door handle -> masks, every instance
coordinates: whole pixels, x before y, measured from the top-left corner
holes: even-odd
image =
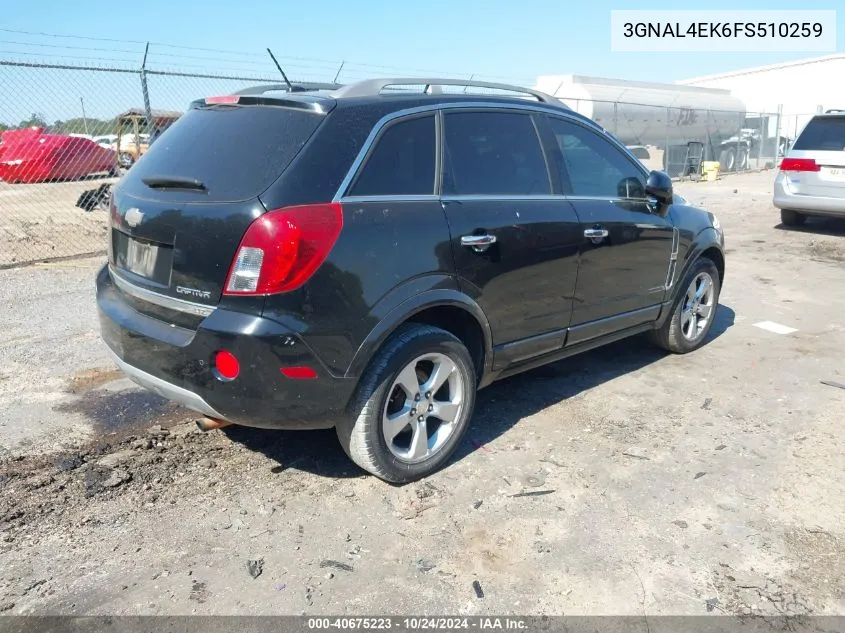
[[[584,236],[591,239],[602,238],[607,237],[609,233],[607,229],[597,228],[593,228],[589,229],[584,229]]]
[[[492,244],[496,243],[497,239],[495,235],[484,234],[486,235],[467,235],[461,237],[461,245],[464,246],[470,247],[477,252],[482,252],[489,248]]]

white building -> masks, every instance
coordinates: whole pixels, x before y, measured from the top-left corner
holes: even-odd
[[[818,112],[830,109],[845,109],[845,54],[840,53],[816,58],[812,58],[700,77],[675,82],[683,85],[730,90],[732,95],[743,101],[749,116],[756,112],[774,113],[783,108],[780,127],[782,136],[794,139],[812,115]],[[774,130],[770,129],[769,134],[774,135]]]

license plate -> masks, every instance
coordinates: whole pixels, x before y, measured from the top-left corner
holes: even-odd
[[[149,278],[153,277],[155,272],[158,255],[158,246],[153,244],[130,239],[127,244],[125,266],[128,271],[141,276]]]

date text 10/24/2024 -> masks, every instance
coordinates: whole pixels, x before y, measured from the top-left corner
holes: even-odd
[[[386,617],[358,618],[354,617],[332,618],[309,618],[307,622],[307,628],[311,630],[404,630],[408,631],[425,630],[525,630],[529,627],[526,621],[520,618],[504,617],[454,617],[439,618],[435,617]]]

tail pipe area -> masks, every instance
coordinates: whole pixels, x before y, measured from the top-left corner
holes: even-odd
[[[196,421],[198,427],[201,431],[206,432],[217,429],[220,429],[231,425],[232,423],[228,421],[215,419],[209,417],[205,417]]]

